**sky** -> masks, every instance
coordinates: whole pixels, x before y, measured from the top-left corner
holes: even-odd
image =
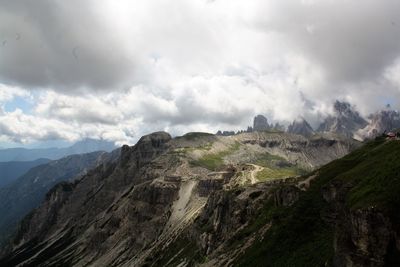
[[[165,130],[176,136],[191,131],[239,130],[251,125],[252,117],[258,113],[268,117],[269,121],[287,123],[302,116],[315,125],[332,112],[332,103],[337,99],[350,102],[364,116],[383,108],[389,102],[394,109],[399,109],[400,83],[400,0],[211,0],[149,0],[145,1],[123,0],[0,0],[0,146],[42,144],[58,141],[73,142],[86,137],[110,140],[120,144],[133,144],[143,135],[154,131]]]

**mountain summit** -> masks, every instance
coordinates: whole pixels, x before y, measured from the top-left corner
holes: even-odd
[[[313,129],[310,125],[303,117],[294,120],[292,124],[288,126],[288,128],[287,132],[289,133],[298,134],[306,137],[310,137],[311,136],[315,133]]]
[[[337,100],[334,104],[334,114],[327,117],[322,124],[318,127],[317,132],[327,132],[338,133],[348,137],[353,137],[354,133],[358,130],[364,128],[369,123],[365,119],[361,117],[359,113],[347,102],[341,102]]]
[[[254,117],[253,126],[253,131],[265,131],[270,129],[270,124],[269,126],[268,120],[265,116],[261,115],[258,115]]]
[[[395,129],[400,129],[400,114],[398,111],[387,109],[388,110],[383,110],[375,113],[369,116],[370,123],[363,129],[360,130],[356,133],[361,137],[360,139],[368,138],[372,138],[377,136],[382,133],[391,131]]]

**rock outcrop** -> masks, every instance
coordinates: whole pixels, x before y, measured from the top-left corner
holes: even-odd
[[[265,131],[270,129],[270,125],[268,124],[268,120],[265,116],[261,115],[256,115],[253,122],[253,131]]]
[[[400,112],[393,110],[383,110],[369,116],[369,124],[364,128],[358,131],[357,134],[361,140],[366,138],[370,139],[382,134],[382,133],[400,129]]]
[[[352,138],[357,130],[364,128],[368,124],[366,120],[360,116],[360,114],[356,111],[354,109],[349,103],[345,102],[336,101],[334,104],[334,114],[327,117],[322,124],[318,127],[317,132],[328,132],[341,134],[348,137]]]
[[[345,183],[339,180],[335,180],[322,188],[322,193],[325,200],[330,204],[331,210],[330,217],[326,220],[334,226],[335,254],[333,261],[333,266],[395,266],[400,263],[400,258],[395,254],[400,252],[400,239],[398,235],[398,227],[394,225],[394,221],[380,208],[373,206],[365,208],[349,209],[346,203],[346,199],[353,185]]]
[[[171,139],[169,134],[161,132],[142,137],[135,147],[122,146],[120,158],[115,162],[109,162],[92,170],[81,179],[71,184],[61,184],[48,193],[45,202],[22,222],[13,244],[16,257],[7,258],[6,265],[14,265],[20,263],[37,266],[44,265],[81,265],[92,261],[118,265],[121,246],[125,249],[129,248],[129,252],[133,255],[149,243],[155,240],[162,230],[168,218],[168,208],[176,198],[179,188],[175,183],[159,181],[155,179],[161,173],[165,172],[167,168],[159,169],[150,162],[165,152]],[[116,246],[112,257],[104,253],[112,246]],[[54,251],[74,251],[57,256]],[[167,166],[174,167],[174,162],[168,162]],[[86,248],[84,254],[78,247]],[[26,241],[28,240],[35,240],[34,244]],[[55,256],[47,258],[50,254]]]
[[[292,124],[288,126],[288,128],[287,132],[289,133],[301,135],[307,137],[309,137],[315,134],[314,130],[313,129],[307,121],[303,118],[299,118],[299,119],[294,120]]]

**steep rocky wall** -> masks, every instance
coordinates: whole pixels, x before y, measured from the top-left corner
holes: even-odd
[[[400,242],[398,225],[396,228],[392,219],[382,210],[374,206],[365,208],[350,209],[346,204],[346,198],[353,185],[344,183],[338,180],[335,180],[323,187],[322,192],[324,199],[331,204],[331,212],[329,217],[325,219],[335,226],[335,241],[334,245],[335,253],[333,264],[335,266],[378,266],[395,266],[399,264],[399,255],[394,255],[400,251]]]
[[[171,138],[167,133],[156,133],[150,136],[143,137],[135,147],[122,147],[120,161],[99,167],[91,171],[80,180],[72,184],[66,183],[58,186],[48,193],[45,202],[27,218],[22,223],[11,249],[16,253],[11,256],[4,258],[0,263],[8,265],[25,264],[39,266],[53,264],[71,265],[69,264],[83,265],[97,260],[101,254],[104,266],[111,264],[123,251],[136,252],[155,239],[162,229],[168,219],[168,208],[176,198],[180,186],[175,184],[158,182],[154,180],[157,175],[157,170],[149,166],[150,162],[164,153]],[[102,255],[111,247],[121,246],[110,254]],[[147,168],[152,169],[146,173]]]

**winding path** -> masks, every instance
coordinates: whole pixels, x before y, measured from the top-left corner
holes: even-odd
[[[252,164],[246,164],[253,167],[254,169],[250,171],[251,184],[254,184],[258,182],[257,177],[256,179],[256,174],[264,169],[264,167],[258,165]]]

